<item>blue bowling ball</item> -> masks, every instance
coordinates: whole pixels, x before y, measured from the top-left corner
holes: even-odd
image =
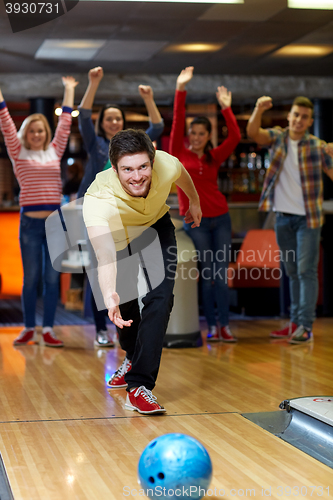
[[[184,499],[198,500],[204,497],[209,487],[212,476],[212,465],[210,457],[207,451],[199,441],[190,436],[178,433],[172,433],[160,436],[149,443],[142,453],[138,466],[138,474],[139,482],[146,496],[150,498],[168,498],[169,500]]]

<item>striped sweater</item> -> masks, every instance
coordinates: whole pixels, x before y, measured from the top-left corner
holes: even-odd
[[[62,188],[60,162],[66,147],[71,127],[71,108],[64,107],[63,112],[59,119],[55,134],[53,139],[46,150],[35,151],[25,148],[21,143],[17,135],[17,130],[4,101],[0,103],[0,127],[4,137],[7,151],[13,165],[14,173],[18,181],[20,188],[20,195],[19,200],[22,211],[56,210],[60,205]]]

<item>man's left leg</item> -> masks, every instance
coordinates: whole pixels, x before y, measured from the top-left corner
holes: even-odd
[[[307,228],[305,220],[301,220],[296,234],[297,240],[297,271],[299,282],[299,326],[290,339],[290,343],[302,343],[312,341],[312,326],[315,319],[316,306],[318,295],[318,269],[321,228]]]
[[[150,290],[142,300],[143,306],[141,313],[141,320],[139,324],[134,354],[132,360],[132,369],[125,375],[125,379],[128,384],[127,392],[133,391],[129,394],[126,407],[144,413],[155,413],[149,410],[150,403],[154,409],[154,397],[151,392],[155,385],[156,379],[158,374],[164,338],[173,304],[173,291],[177,260],[176,242],[173,225],[168,213],[152,226],[157,232],[162,253],[165,276],[162,282],[155,288]],[[148,403],[148,410],[142,409],[135,399]],[[154,261],[147,262],[148,270],[154,269]],[[161,256],[156,255],[156,264]],[[161,406],[159,410],[156,406],[157,411],[165,411]],[[148,271],[148,277],[152,274]]]
[[[125,359],[119,367],[111,377],[107,384],[109,388],[116,389],[127,387],[127,383],[125,379],[126,374],[131,370],[132,364],[132,360],[134,355],[138,330],[141,318],[138,295],[139,256],[136,254],[132,254],[130,245],[123,250],[117,253],[117,278],[116,289],[119,295],[121,302],[119,306],[123,320],[132,320],[132,324],[129,327],[117,328],[120,346],[126,353]],[[122,303],[122,299],[127,301]]]

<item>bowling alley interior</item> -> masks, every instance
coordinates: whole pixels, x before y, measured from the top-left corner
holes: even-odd
[[[190,498],[299,497],[329,499],[333,494],[333,173],[333,70],[333,0],[309,0],[127,1],[57,0],[44,4],[32,2],[0,3],[0,209],[0,498],[6,500],[118,500],[125,498]],[[147,276],[149,263],[141,264],[135,301],[140,309],[139,332],[150,329],[142,343],[138,336],[133,357],[128,357],[126,328],[120,332],[104,310],[107,293],[102,268],[91,270],[100,251],[93,250],[86,200],[96,196],[97,180],[118,183],[128,207],[137,196],[149,207],[163,162],[158,158],[166,158],[181,171],[169,181],[166,199],[157,201],[162,218],[171,216],[177,248],[174,270],[173,306],[163,331],[164,305],[152,314],[146,304],[154,289]],[[145,130],[157,150],[147,194],[133,194],[139,182],[127,192],[119,170],[108,169],[109,141],[124,129]],[[154,355],[150,387],[139,387],[139,355],[144,371]],[[201,204],[202,219],[196,202],[176,185],[185,174]],[[42,134],[54,141],[40,146],[29,135],[33,123],[42,124]],[[111,108],[123,125],[111,133],[103,121]],[[202,249],[212,256],[214,272],[205,277]],[[32,225],[45,234],[37,253]],[[33,288],[28,288],[31,272],[35,273]],[[193,220],[184,223],[188,207]],[[51,288],[45,275],[55,277]],[[122,302],[108,311],[122,310]],[[35,123],[27,117],[38,112]],[[151,410],[141,410],[148,400]],[[96,287],[103,303],[97,301]]]

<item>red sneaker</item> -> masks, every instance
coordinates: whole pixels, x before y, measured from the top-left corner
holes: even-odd
[[[37,333],[36,333],[35,329],[27,328],[25,328],[25,329],[21,331],[18,337],[14,340],[13,345],[17,346],[24,345],[25,345],[30,342],[38,343]]]
[[[223,342],[234,343],[238,342],[237,341],[237,340],[233,335],[231,331],[229,326],[228,325],[220,328],[220,337]]]
[[[135,388],[127,393],[125,408],[129,410],[136,411],[143,414],[162,413],[166,411],[164,407],[163,407],[157,402],[157,398],[153,395],[151,391],[147,389],[143,386],[138,387],[140,388]]]
[[[280,339],[292,337],[290,336],[296,331],[297,327],[296,323],[290,322],[286,327],[280,330],[274,331],[271,332],[270,335],[271,338],[276,338]]]
[[[127,387],[127,383],[125,381],[125,375],[131,370],[132,364],[131,362],[126,356],[122,364],[112,376],[110,380],[106,383],[109,388],[120,388]]]
[[[51,327],[44,327],[42,333],[42,338],[39,345],[43,345],[51,347],[63,347],[64,343],[60,340],[57,338],[55,333]]]

